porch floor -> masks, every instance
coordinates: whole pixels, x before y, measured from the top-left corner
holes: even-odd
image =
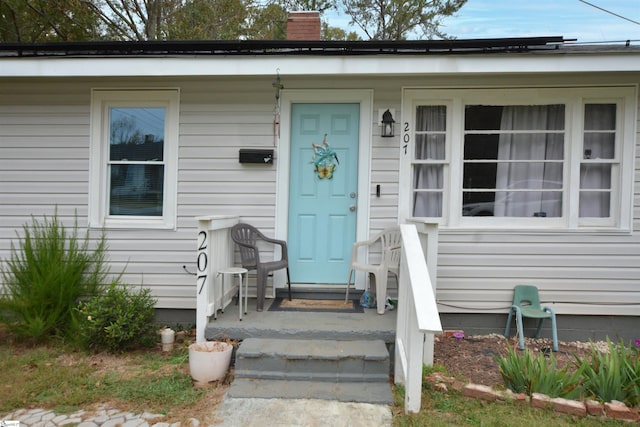
[[[255,311],[256,300],[249,297],[248,311],[241,322],[239,318],[238,306],[233,302],[226,308],[224,313],[218,312],[216,320],[211,319],[205,330],[206,339],[230,338],[236,340],[243,340],[247,338],[278,338],[348,340],[362,340],[375,339],[382,340],[389,345],[395,342],[396,316],[396,311],[389,311],[382,315],[378,315],[376,309],[364,309],[364,313],[304,312],[269,311],[268,310],[274,299],[265,299],[264,311],[260,312]]]

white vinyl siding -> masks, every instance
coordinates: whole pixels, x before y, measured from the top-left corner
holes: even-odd
[[[637,247],[637,237],[604,234],[580,233],[558,236],[551,233],[515,233],[475,232],[472,240],[465,233],[452,232],[440,232],[438,267],[438,298],[439,308],[442,313],[506,313],[511,302],[513,287],[518,284],[532,284],[539,288],[542,302],[551,306],[560,314],[613,315],[637,316],[640,303],[640,291],[637,278],[640,253]]]
[[[56,206],[66,225],[72,225],[75,211],[82,230],[88,224],[91,88],[179,88],[180,102],[175,229],[106,229],[113,273],[126,268],[125,283],[151,288],[160,308],[195,309],[195,280],[182,269],[183,265],[195,272],[196,236],[196,215],[238,215],[273,236],[276,230],[276,178],[280,149],[273,142],[274,96],[271,75],[266,77],[130,78],[24,79],[0,80],[0,258],[7,259],[11,242],[32,215],[52,214]],[[640,302],[640,191],[636,185],[633,203],[631,232],[596,229],[578,230],[508,230],[441,227],[438,263],[437,297],[443,313],[505,313],[515,284],[532,283],[539,287],[544,301],[553,303],[560,314],[637,315]],[[356,89],[373,89],[371,156],[369,235],[398,220],[399,194],[406,188],[399,171],[404,160],[402,149],[402,128],[408,116],[402,105],[402,88],[438,85],[440,89],[484,85],[631,85],[640,81],[640,72],[604,75],[586,74],[525,76],[511,75],[468,77],[445,76],[435,77],[319,78],[286,76],[285,87]],[[239,148],[266,148],[275,149],[274,165],[248,165],[238,163]],[[381,138],[376,111],[396,108],[396,138]],[[640,137],[625,137],[634,154]],[[640,183],[639,176],[629,176],[627,186]],[[381,197],[375,196],[378,183],[381,187]],[[640,158],[635,157],[635,170],[640,166]],[[100,229],[91,230],[96,237]]]

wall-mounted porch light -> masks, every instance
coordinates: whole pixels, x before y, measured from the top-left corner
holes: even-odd
[[[388,109],[382,113],[381,124],[381,137],[394,137],[394,125],[395,121],[393,118],[392,112]]]

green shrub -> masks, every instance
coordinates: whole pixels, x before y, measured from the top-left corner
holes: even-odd
[[[141,289],[137,292],[132,291],[125,284],[113,283],[105,293],[80,304],[78,308],[80,334],[85,345],[91,349],[105,349],[112,352],[117,352],[140,346],[149,346],[155,344],[154,317],[154,308],[156,301],[152,296],[149,289]]]
[[[518,354],[514,349],[508,348],[507,356],[496,358],[500,373],[508,388],[517,393],[525,393],[529,395],[536,393],[542,393],[551,397],[578,398],[581,392],[580,383],[581,367],[572,373],[568,366],[561,369],[557,368],[557,361],[553,353],[549,354],[548,358],[542,353],[535,356],[529,349],[525,349],[522,355]]]
[[[20,337],[40,340],[55,334],[62,336],[71,334],[74,323],[75,308],[79,299],[98,294],[110,273],[105,260],[107,248],[104,234],[97,240],[95,250],[90,250],[90,238],[88,230],[83,239],[78,236],[77,218],[72,230],[68,231],[59,221],[56,214],[50,218],[45,216],[42,222],[32,218],[31,224],[23,226],[24,236],[20,238],[18,247],[11,243],[10,258],[4,262],[2,274],[5,289],[0,289],[0,312],[3,316],[1,320],[11,325],[14,333]]]
[[[621,401],[632,407],[640,402],[640,362],[638,352],[626,346],[622,341],[617,345],[608,339],[608,352],[599,351],[592,343],[589,355],[585,359],[575,356],[576,364],[583,372],[583,383],[585,392],[597,400],[604,402],[615,400]]]

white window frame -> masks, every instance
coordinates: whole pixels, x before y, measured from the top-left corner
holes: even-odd
[[[530,228],[561,231],[602,229],[629,232],[632,225],[633,191],[633,177],[636,136],[637,86],[610,86],[606,87],[476,88],[403,88],[403,109],[399,201],[399,218],[403,221],[414,219],[426,220],[439,223],[442,227],[454,229],[526,229]],[[472,217],[463,217],[462,212],[462,188],[464,129],[464,105],[530,105],[565,104],[565,130],[562,216],[558,218]],[[612,194],[610,218],[580,218],[578,214],[580,167],[582,152],[584,105],[592,103],[613,103],[617,104],[615,156],[612,178]],[[415,114],[418,105],[446,105],[447,111],[445,184],[442,217],[428,218],[413,218],[413,182]]]
[[[91,100],[91,122],[89,202],[89,226],[97,228],[147,229],[175,229],[176,225],[178,145],[178,131],[180,92],[176,87],[167,89],[93,89]],[[166,109],[163,153],[164,167],[163,200],[163,216],[133,216],[109,215],[109,173],[108,169],[109,151],[109,110],[113,107],[143,108],[148,107],[161,107]]]

